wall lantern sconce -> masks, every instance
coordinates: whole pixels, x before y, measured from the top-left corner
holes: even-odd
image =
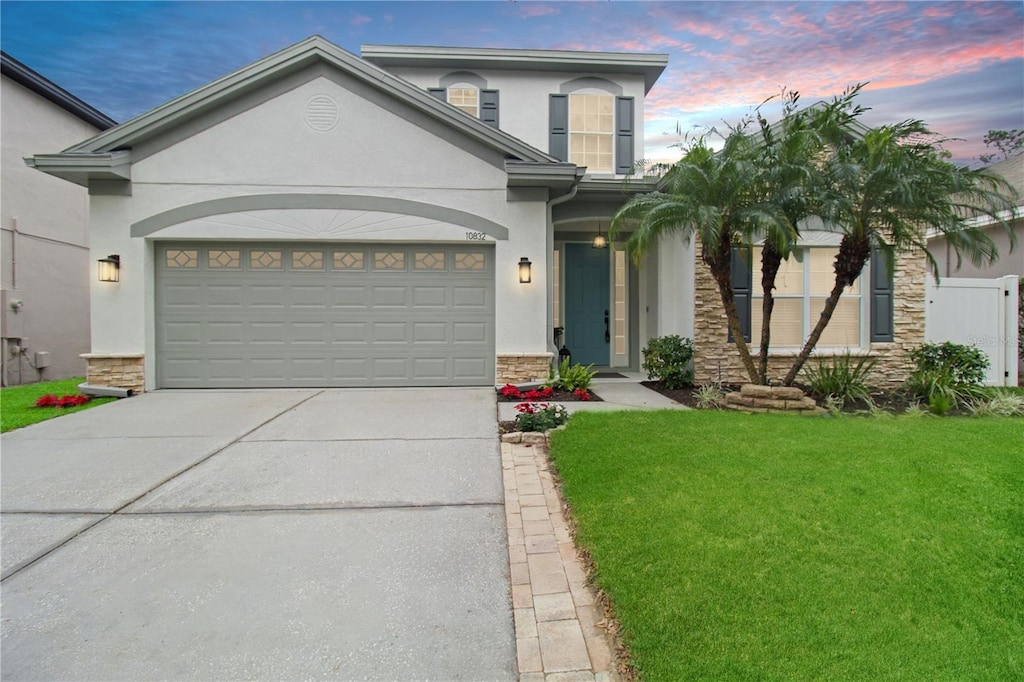
[[[518,267],[519,277],[519,282],[524,284],[531,283],[532,277],[531,278],[532,270],[532,262],[526,257],[521,257]]]
[[[120,259],[119,255],[114,254],[102,259],[98,259],[98,279],[102,282],[119,282]]]
[[[608,247],[608,241],[606,237],[601,231],[601,225],[599,222],[599,229],[597,234],[593,239],[592,244],[592,248],[599,249],[603,249]]]

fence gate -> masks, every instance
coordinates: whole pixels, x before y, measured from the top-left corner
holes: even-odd
[[[926,342],[951,342],[977,347],[988,355],[990,362],[986,383],[990,385],[1018,386],[1018,276],[1009,276],[993,279],[943,278],[939,284],[929,275],[926,293]]]

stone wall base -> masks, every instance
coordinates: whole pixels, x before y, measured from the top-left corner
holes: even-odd
[[[131,390],[135,394],[144,393],[144,354],[111,354],[87,353],[80,356],[87,361],[87,369],[86,384]]]
[[[496,379],[498,384],[510,383],[514,384],[546,381],[549,375],[553,354],[548,353],[500,354],[496,356]]]
[[[744,384],[739,392],[730,393],[725,396],[725,404],[726,408],[747,412],[785,412],[793,414],[821,414],[826,411],[818,406],[814,400],[805,396],[798,387],[768,386],[750,384]]]

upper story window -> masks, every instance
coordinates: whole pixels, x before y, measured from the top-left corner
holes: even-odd
[[[474,87],[451,87],[447,89],[447,101],[458,108],[475,117],[479,118],[479,90]]]
[[[569,160],[576,165],[585,166],[592,172],[612,172],[614,143],[613,110],[614,99],[612,95],[590,94],[570,94],[569,99]]]

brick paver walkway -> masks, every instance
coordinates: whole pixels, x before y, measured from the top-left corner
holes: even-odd
[[[509,544],[510,565],[518,663],[521,682],[617,682],[609,636],[595,625],[604,618],[592,590],[586,584],[586,577],[563,514],[561,501],[549,471],[546,447],[502,442],[501,447]]]

